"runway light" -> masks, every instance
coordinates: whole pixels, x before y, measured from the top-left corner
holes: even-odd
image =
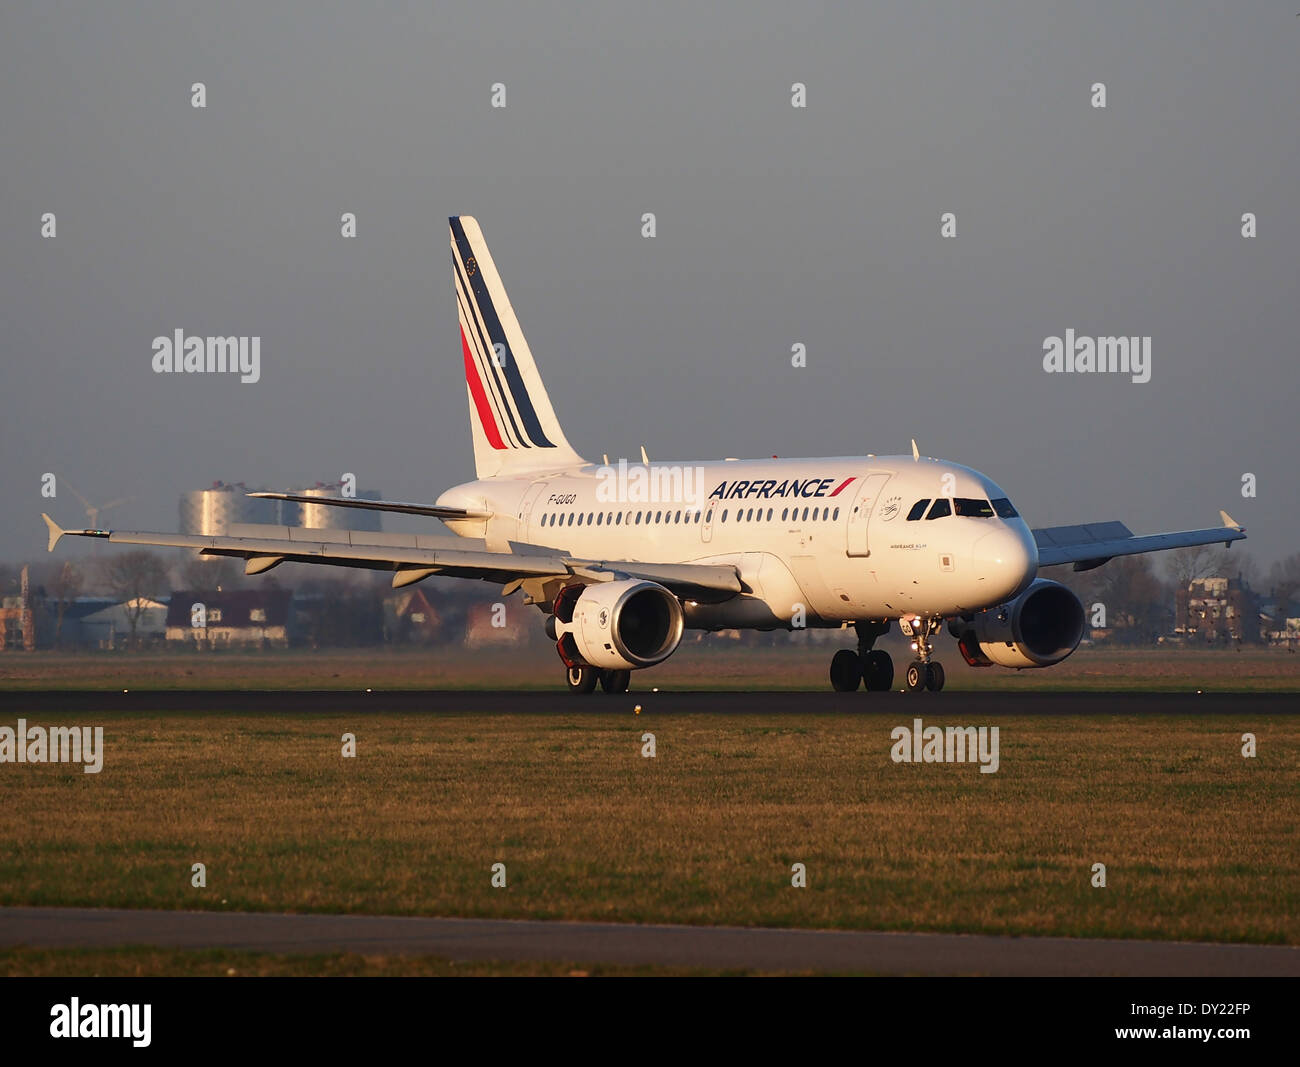
[[[643,707],[639,704],[635,706],[634,713],[639,715]]]
[[[364,691],[371,694],[372,690],[373,689],[368,688]]]

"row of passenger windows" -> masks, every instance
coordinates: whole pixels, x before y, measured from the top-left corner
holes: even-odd
[[[927,521],[951,515],[986,518],[995,516],[1006,519],[1019,517],[1008,498],[1001,498],[990,501],[977,498],[952,498],[942,497],[934,500],[932,506],[930,499],[919,500],[912,507],[907,517],[907,521],[915,521],[921,519],[923,514]]]
[[[545,514],[541,520],[542,527],[585,525],[592,526],[616,526],[624,524],[624,512],[595,513],[570,513]],[[626,525],[701,523],[703,515],[698,509],[684,510],[626,512]],[[804,507],[801,515],[799,508],[782,508],[779,521],[834,521],[839,519],[841,509],[826,507]],[[773,521],[776,509],[744,508],[732,512],[724,508],[719,515],[719,522],[734,522]]]

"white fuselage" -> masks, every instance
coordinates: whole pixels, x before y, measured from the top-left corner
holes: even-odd
[[[589,466],[574,471],[521,479],[493,478],[462,484],[440,495],[438,504],[490,511],[491,519],[449,521],[447,525],[460,536],[486,538],[490,547],[519,542],[548,548],[564,556],[590,560],[733,565],[746,589],[745,595],[717,605],[686,604],[687,625],[697,628],[817,626],[868,619],[955,615],[990,608],[1016,597],[1038,574],[1034,536],[995,483],[971,468],[932,459],[869,456],[708,462],[704,464]]]

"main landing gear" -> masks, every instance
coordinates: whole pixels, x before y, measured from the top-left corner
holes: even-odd
[[[853,692],[863,683],[868,691],[887,691],[892,687],[894,674],[892,659],[885,651],[873,649],[874,641],[889,630],[889,620],[856,622],[855,629],[858,636],[858,651],[846,649],[838,651],[833,658],[830,669],[830,678],[833,689],[838,692]]]
[[[893,663],[888,653],[873,648],[876,639],[889,631],[889,620],[855,622],[858,639],[858,651],[845,649],[836,652],[830,665],[830,679],[833,689],[838,692],[853,692],[864,683],[867,691],[885,691],[892,688],[894,673]],[[900,630],[911,639],[917,658],[907,667],[904,677],[906,689],[911,692],[941,691],[946,681],[942,664],[931,659],[933,648],[931,637],[939,631],[943,620],[936,616],[899,619]]]
[[[909,692],[931,691],[936,692],[943,690],[945,675],[941,664],[930,659],[934,647],[930,639],[942,626],[942,618],[932,617],[900,618],[900,629],[908,636],[913,637],[912,646],[918,658],[909,665],[905,673],[905,685]]]
[[[606,693],[626,693],[630,685],[631,672],[626,670],[607,670],[585,666],[567,667],[566,678],[568,688],[571,693],[587,694],[593,692],[598,683]]]

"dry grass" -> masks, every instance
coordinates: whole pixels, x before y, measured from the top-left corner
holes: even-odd
[[[889,760],[889,729],[908,720],[900,714],[732,715],[565,713],[552,716],[357,714],[293,718],[178,714],[103,716],[108,754],[100,776],[61,766],[4,766],[0,775],[0,903],[390,913],[1225,940],[1300,943],[1300,852],[1296,848],[1300,721],[1289,717],[1001,718],[1001,772],[983,776],[973,765],[896,765]],[[1259,758],[1242,759],[1239,736],[1247,729],[1259,735]],[[1095,861],[1108,865],[1109,888],[1091,889],[1088,870]],[[342,732],[357,733],[359,758],[339,758]],[[509,888],[491,889],[489,867],[506,862]],[[807,864],[809,889],[790,888],[790,866]],[[207,864],[208,888],[190,888],[190,865]],[[657,734],[658,758],[640,757],[641,734]],[[928,714],[926,722],[962,721]]]

